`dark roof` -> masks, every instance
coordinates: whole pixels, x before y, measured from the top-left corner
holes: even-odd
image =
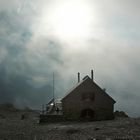
[[[71,95],[71,91],[72,92],[76,89],[81,85],[84,84],[85,81],[90,80],[98,89],[102,91],[102,93],[109,97],[115,104],[117,102],[110,96],[100,87],[88,76],[86,76],[82,79],[84,80],[82,80],[78,83],[71,89],[70,89],[66,94],[61,100],[62,101],[66,98],[67,98],[70,93]]]

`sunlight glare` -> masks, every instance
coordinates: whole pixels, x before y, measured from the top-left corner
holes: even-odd
[[[67,40],[68,39],[75,39],[85,37],[87,37],[90,31],[90,26],[92,19],[92,14],[90,5],[84,1],[71,1],[69,2],[64,2],[56,5],[50,10],[49,15],[47,20],[49,21],[49,26],[50,26],[53,33],[60,38],[63,39]]]

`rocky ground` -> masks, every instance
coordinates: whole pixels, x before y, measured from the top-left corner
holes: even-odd
[[[20,110],[12,109],[8,110],[0,108],[0,140],[140,140],[140,118],[135,119],[133,118],[117,118],[114,120],[105,121],[87,122],[68,122],[40,124],[36,123],[38,122],[38,113],[32,111],[27,109],[22,111]]]

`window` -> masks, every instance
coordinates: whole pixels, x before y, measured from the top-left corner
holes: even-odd
[[[94,93],[86,92],[88,93],[83,93],[81,98],[82,98],[83,101],[94,101],[95,97],[95,94]]]

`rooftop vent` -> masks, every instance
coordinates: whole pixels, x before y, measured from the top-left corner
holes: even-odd
[[[78,84],[80,81],[80,73],[78,71]]]
[[[91,71],[91,78],[93,82],[94,80],[94,74],[92,69]]]

